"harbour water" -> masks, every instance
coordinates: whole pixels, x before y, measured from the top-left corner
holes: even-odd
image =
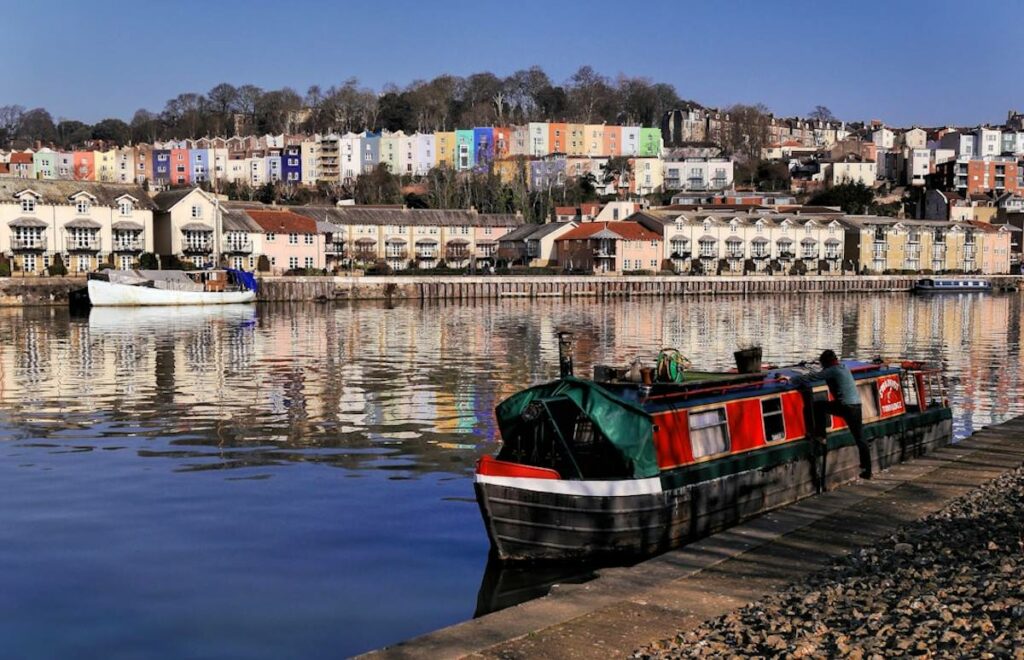
[[[577,335],[577,372],[588,373],[594,361],[625,363],[638,356],[652,359],[661,347],[677,347],[699,367],[727,367],[739,344],[760,343],[766,359],[783,364],[812,358],[829,346],[845,355],[914,357],[942,363],[948,374],[957,437],[1023,412],[1020,296],[1015,294],[915,297],[907,293],[618,300],[509,300],[471,304],[262,305],[211,309],[94,309],[88,317],[71,317],[61,308],[0,309],[0,642],[11,657],[336,657],[368,650],[471,617],[475,611],[511,601],[493,588],[521,581],[486,569],[488,545],[471,489],[474,460],[497,446],[492,408],[504,395],[557,374],[556,329],[572,329]]]

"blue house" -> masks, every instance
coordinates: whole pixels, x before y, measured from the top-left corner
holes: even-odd
[[[154,185],[164,186],[169,185],[171,176],[171,152],[167,149],[154,149],[152,152],[153,163],[152,164],[152,177]]]
[[[474,147],[473,155],[475,168],[479,170],[485,170],[494,159],[495,151],[494,130],[490,127],[478,127],[473,129]]]
[[[281,167],[282,173],[282,180],[287,183],[299,184],[302,180],[302,168],[301,147],[297,145],[285,147],[282,151],[281,156],[282,163]]]
[[[210,180],[210,173],[212,166],[210,162],[211,156],[211,151],[207,149],[191,149],[189,152],[190,161],[189,166],[190,182],[197,183]]]
[[[380,134],[366,131],[363,135],[360,141],[361,157],[361,172],[366,173],[372,171],[380,162]]]

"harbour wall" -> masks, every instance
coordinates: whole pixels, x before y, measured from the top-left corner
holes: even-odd
[[[750,276],[746,277],[632,276],[607,277],[595,276],[356,276],[266,277],[260,279],[259,301],[284,301],[429,300],[446,301],[495,300],[506,298],[561,298],[672,297],[694,295],[755,295],[760,294],[905,292],[912,288],[918,276]],[[50,305],[67,305],[71,292],[85,289],[86,281],[83,277],[38,278],[0,277],[0,307]],[[1022,276],[976,276],[969,279],[988,279],[996,288],[1019,288]]]
[[[258,299],[262,301],[347,300],[440,300],[449,301],[494,300],[505,298],[556,298],[671,297],[693,295],[754,295],[759,294],[903,292],[911,290],[918,276],[768,276],[750,277],[624,276],[617,277],[583,276],[548,277],[529,276],[354,276],[350,277],[271,277],[262,279]],[[1021,276],[986,276],[998,288],[1016,288]]]

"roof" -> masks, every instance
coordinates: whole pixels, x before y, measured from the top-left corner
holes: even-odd
[[[58,205],[68,205],[72,196],[79,192],[86,192],[94,197],[96,205],[116,208],[118,198],[126,194],[136,199],[136,207],[145,210],[156,209],[149,195],[138,185],[89,182],[69,180],[46,180],[11,178],[0,178],[0,203],[15,203],[14,195],[27,189],[39,194],[41,204]]]
[[[200,189],[192,187],[193,188],[181,188],[168,190],[157,193],[153,198],[157,209],[161,211],[168,211],[185,197],[194,191]]]
[[[397,207],[373,207],[351,206],[332,207],[326,206],[289,207],[291,212],[317,220],[340,225],[454,226],[518,227],[527,221],[519,214],[485,214],[470,210],[430,209],[412,209]]]
[[[574,240],[587,239],[604,236],[609,237],[615,237],[626,240],[661,240],[661,236],[636,222],[622,221],[615,222],[599,222],[585,223],[571,230],[556,240]]]
[[[526,224],[511,231],[500,237],[500,242],[511,242],[525,240],[542,227],[547,225]],[[549,223],[552,224],[560,224],[558,223]]]
[[[259,210],[247,208],[243,211],[264,230],[269,233],[317,233],[317,225],[313,219],[304,215],[300,215],[289,210]]]
[[[554,232],[567,227],[569,227],[574,223],[568,222],[552,222],[539,226],[526,237],[530,240],[538,240]]]
[[[254,233],[260,233],[264,231],[262,227],[240,209],[222,206],[222,228],[224,232],[234,231]]]

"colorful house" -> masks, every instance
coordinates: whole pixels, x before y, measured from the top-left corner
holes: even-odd
[[[641,127],[639,130],[639,148],[638,155],[642,157],[659,157],[662,155],[663,145],[660,128],[645,128]]]
[[[549,131],[547,122],[531,122],[527,125],[528,137],[527,152],[530,156],[539,157],[546,156],[551,152],[549,146]]]
[[[379,163],[387,166],[391,173],[397,175],[404,174],[401,164],[402,141],[405,136],[404,132],[400,131],[394,133],[388,132],[381,133],[379,144]]]
[[[188,151],[189,163],[189,181],[196,183],[204,182],[210,180],[211,163],[210,152],[207,148],[195,148]]]
[[[587,153],[585,142],[585,126],[582,124],[567,124],[568,140],[568,148],[566,152],[568,156],[581,156]]]
[[[617,156],[623,153],[621,148],[622,144],[622,130],[620,126],[609,125],[605,125],[603,133],[603,155],[612,156]]]
[[[494,129],[489,127],[479,127],[473,129],[473,156],[474,166],[478,169],[486,169],[494,160],[496,151],[495,148]]]
[[[179,147],[170,149],[170,183],[177,186],[190,184],[190,165],[189,152],[188,148]]]
[[[455,132],[438,132],[434,134],[435,138],[435,152],[436,158],[435,165],[455,168],[456,137]]]
[[[380,162],[380,149],[381,135],[376,133],[365,132],[360,140],[360,146],[362,154],[361,160],[362,170],[363,173],[371,172]]]
[[[302,169],[302,147],[300,143],[299,145],[289,145],[283,148],[281,154],[281,166],[282,180],[289,184],[299,184],[303,182]]]
[[[58,177],[58,154],[52,150],[47,148],[43,148],[33,154],[33,178],[40,179],[53,179]]]
[[[94,151],[94,165],[95,179],[100,182],[111,183],[117,181],[117,172],[116,163],[117,159],[115,150],[111,149],[106,151]]]
[[[456,151],[455,158],[455,169],[459,171],[467,171],[475,167],[474,141],[474,131],[471,129],[459,129],[455,131],[455,145]]]
[[[564,123],[552,122],[548,124],[548,153],[557,154],[568,154],[568,124]]]
[[[73,151],[73,179],[80,181],[95,181],[96,177],[94,161],[95,157],[93,151]]]
[[[301,269],[322,269],[326,268],[325,255],[325,236],[317,230],[316,221],[309,217],[285,210],[242,208],[244,212],[263,229],[263,252],[269,259],[272,273],[279,273]]]
[[[509,127],[495,127],[493,130],[494,154],[494,159],[500,159],[508,157],[512,153],[513,135],[513,129]]]
[[[585,146],[585,154],[589,156],[595,156],[610,155],[604,152],[605,147],[604,132],[606,126],[595,124],[584,124]]]

